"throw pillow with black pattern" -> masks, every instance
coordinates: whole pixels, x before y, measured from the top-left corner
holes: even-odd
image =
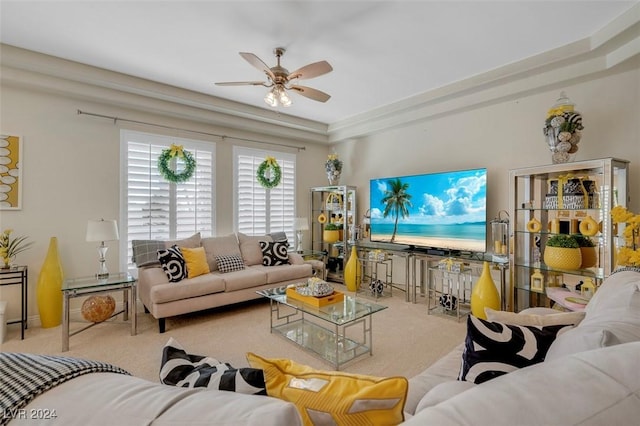
[[[160,380],[163,384],[187,388],[204,387],[212,389],[258,395],[266,395],[266,389],[263,370],[254,368],[233,368],[229,363],[223,363],[212,357],[188,354],[180,344],[171,337],[163,349],[160,371]]]
[[[184,279],[188,276],[185,260],[178,246],[174,244],[172,247],[165,249],[158,250],[157,255],[162,267],[170,282],[178,282]]]
[[[260,246],[262,251],[263,257],[263,262],[262,262],[264,266],[274,266],[286,264],[289,264],[288,249],[288,243],[284,242],[274,242],[260,241]]]
[[[518,369],[544,361],[546,354],[558,334],[572,328],[572,325],[536,326],[520,326],[486,321],[469,314],[467,321],[467,334],[463,353],[461,370],[458,379],[474,382],[478,384]]]

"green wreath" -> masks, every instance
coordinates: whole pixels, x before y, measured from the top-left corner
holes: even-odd
[[[194,172],[196,167],[196,162],[191,153],[183,149],[182,145],[176,145],[172,144],[168,149],[163,150],[158,159],[158,167],[161,174],[167,181],[177,183],[185,182],[190,179]],[[184,161],[184,168],[182,172],[178,173],[172,170],[169,166],[170,161],[175,157],[180,158]]]
[[[257,179],[261,186],[270,189],[274,188],[280,184],[281,178],[281,169],[277,162],[275,158],[268,156],[259,166],[257,170]],[[267,170],[270,170],[271,179],[267,179],[265,175]]]

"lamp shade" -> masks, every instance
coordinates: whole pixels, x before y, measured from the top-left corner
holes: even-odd
[[[300,231],[305,231],[309,229],[308,219],[305,217],[297,217],[294,224],[295,230]]]
[[[101,219],[99,220],[89,220],[87,225],[86,240],[90,242],[101,241],[110,241],[119,239],[117,224],[116,220],[107,220]]]

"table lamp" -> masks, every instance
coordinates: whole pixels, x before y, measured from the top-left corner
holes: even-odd
[[[109,278],[109,273],[106,266],[106,253],[109,247],[105,246],[105,241],[111,241],[119,239],[117,224],[116,220],[107,220],[101,219],[99,220],[89,220],[88,222],[86,236],[86,241],[91,242],[100,242],[100,245],[97,249],[99,257],[99,268],[95,278],[101,279]]]
[[[309,230],[308,218],[304,217],[296,217],[294,226],[296,231],[297,239],[297,246],[296,251],[301,252],[303,249],[302,240],[303,242],[303,231]]]

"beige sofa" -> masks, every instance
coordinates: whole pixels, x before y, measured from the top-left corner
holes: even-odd
[[[144,306],[146,311],[158,320],[160,334],[166,330],[165,318],[260,298],[256,291],[303,281],[312,276],[312,266],[304,261],[300,254],[288,253],[289,264],[273,266],[263,266],[263,255],[259,241],[273,241],[270,236],[250,236],[240,233],[225,236],[204,238],[197,234],[185,240],[171,241],[133,241],[134,262],[138,265],[138,295]],[[211,273],[175,282],[170,281],[154,254],[159,247],[170,247],[175,244],[182,247],[195,248],[203,246]],[[219,269],[215,256],[241,255],[245,268],[241,270],[223,273]]]

